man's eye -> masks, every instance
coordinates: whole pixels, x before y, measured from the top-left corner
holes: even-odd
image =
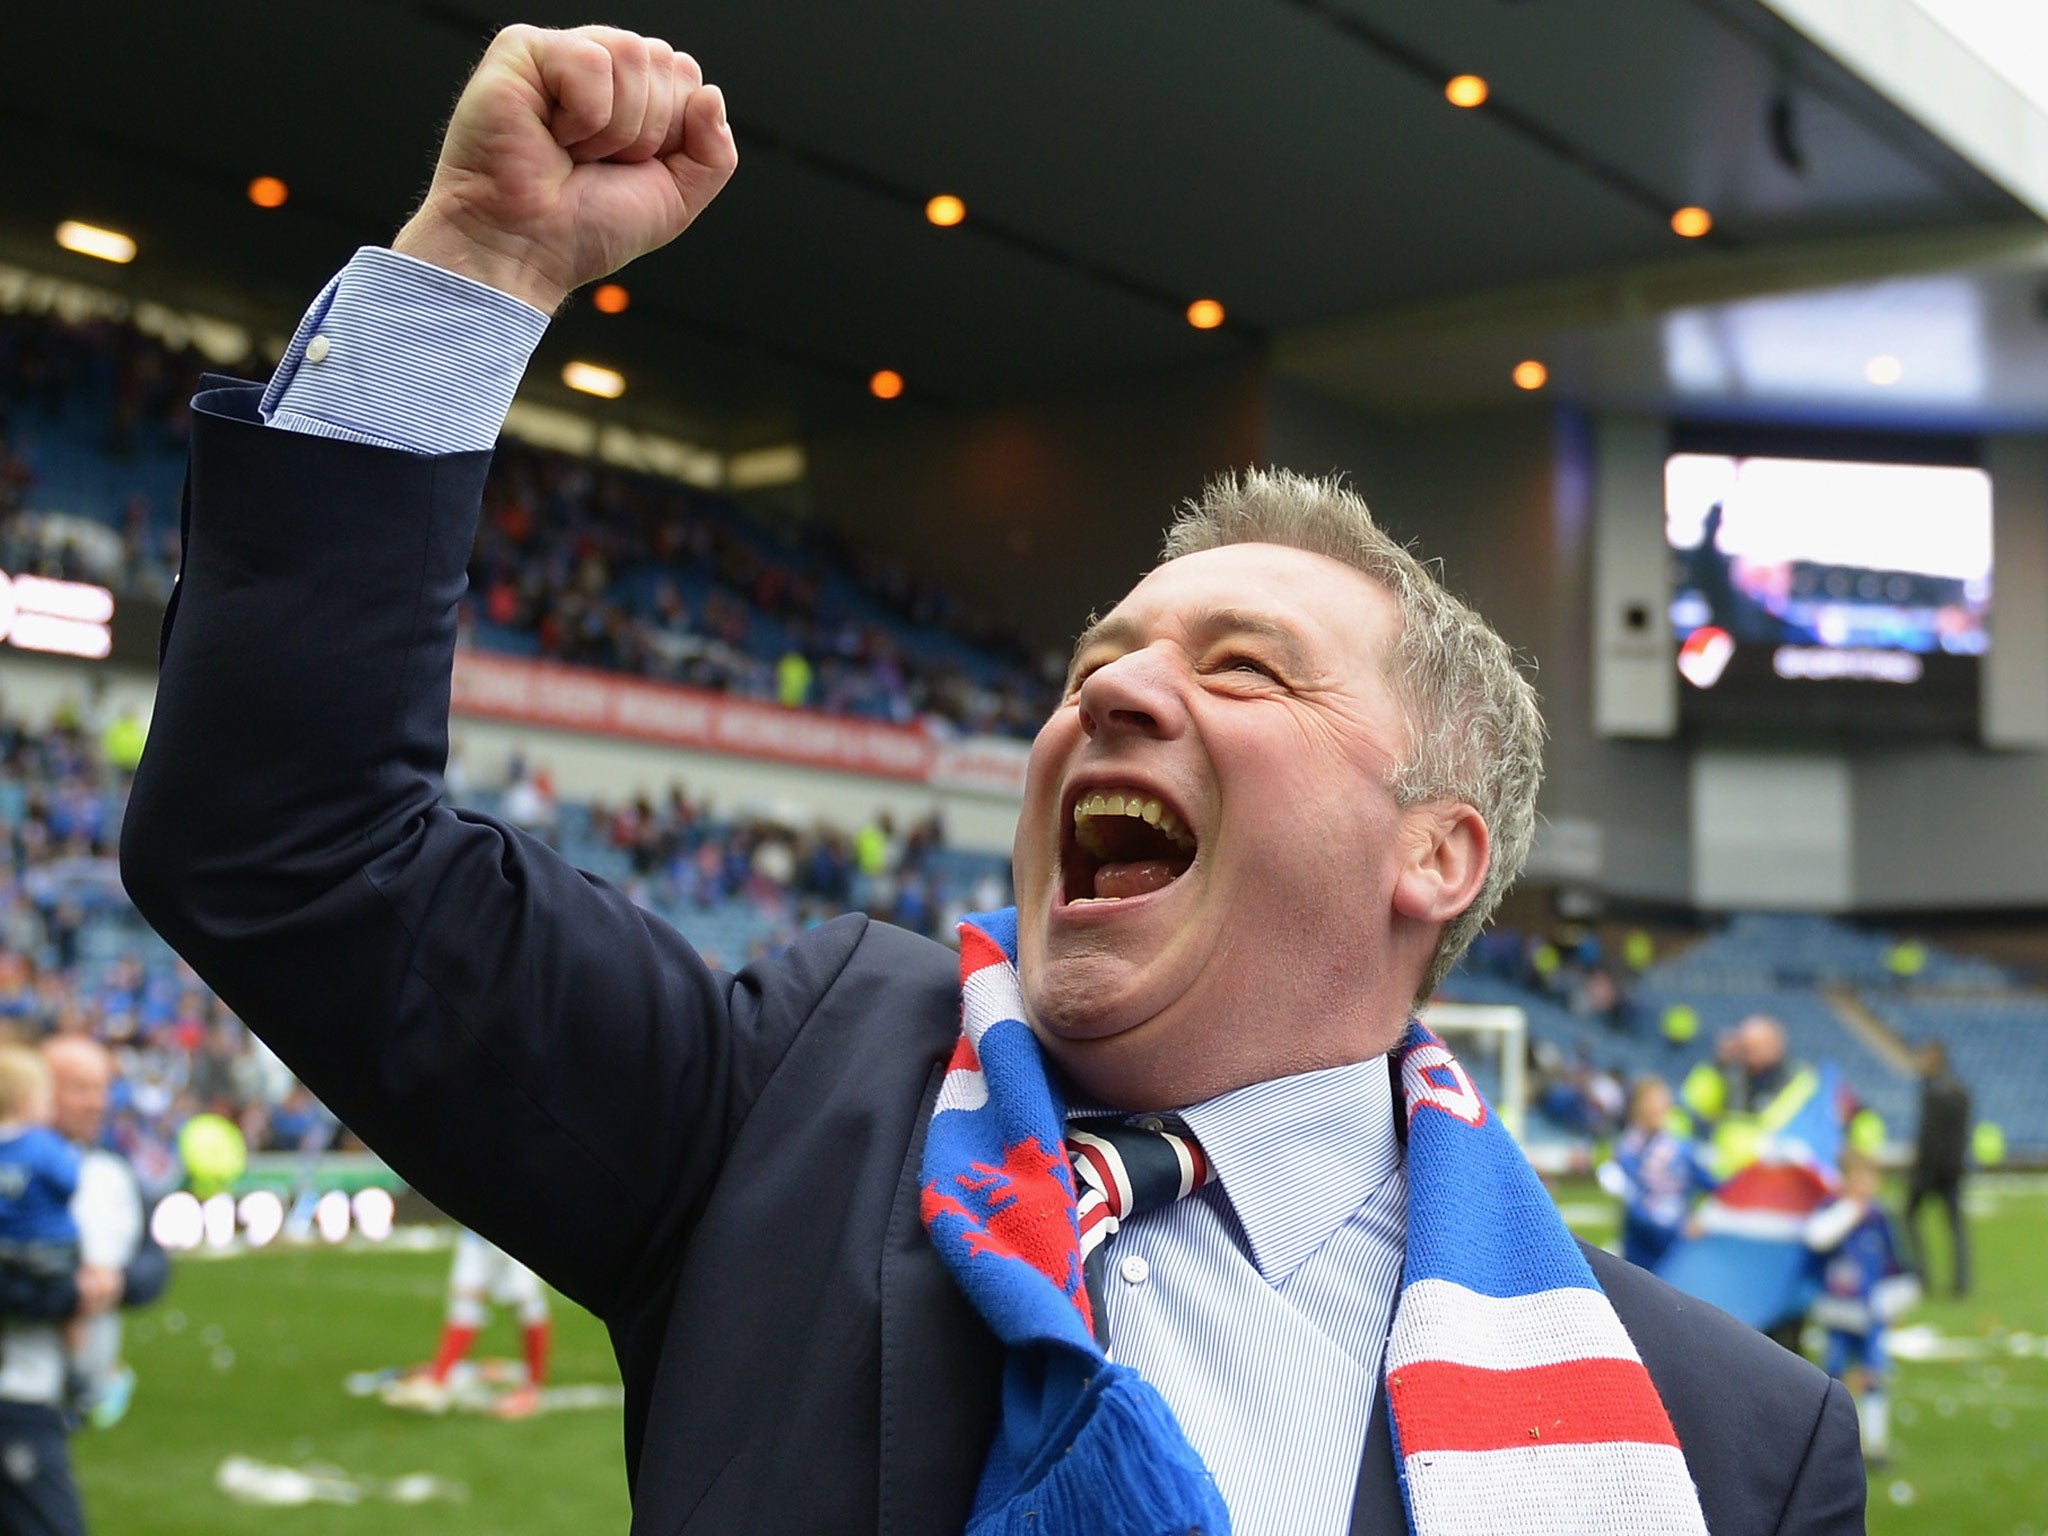
[[[1249,673],[1271,679],[1277,676],[1271,668],[1255,657],[1239,654],[1233,654],[1223,658],[1219,669],[1224,671]]]

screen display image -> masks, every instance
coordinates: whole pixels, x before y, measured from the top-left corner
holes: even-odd
[[[1992,578],[1992,491],[1989,477],[1977,467],[1678,453],[1666,460],[1666,535],[1673,559],[1671,612],[1684,718],[1702,723],[1878,732],[1972,733],[1977,729],[1980,661],[1989,649]]]

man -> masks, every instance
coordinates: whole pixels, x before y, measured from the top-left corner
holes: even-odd
[[[139,1191],[125,1161],[100,1146],[113,1067],[106,1049],[87,1037],[59,1035],[42,1047],[52,1079],[52,1125],[84,1153],[73,1213],[80,1231],[83,1264],[73,1282],[45,1295],[11,1290],[0,1302],[0,1528],[30,1536],[84,1536],[84,1514],[69,1462],[69,1377],[74,1365],[91,1395],[87,1403],[111,1423],[133,1385],[120,1363],[120,1320],[113,1308],[144,1306],[160,1296],[169,1278],[168,1259],[147,1233]],[[86,1320],[86,1339],[79,1360],[68,1362],[61,1320],[75,1315]]]
[[[1955,1296],[1967,1295],[1969,1285],[1969,1248],[1962,1193],[1970,1136],[1971,1100],[1969,1089],[1952,1071],[1943,1042],[1930,1038],[1920,1050],[1921,1087],[1915,1149],[1905,1213],[1908,1241],[1923,1279],[1932,1285],[1920,1216],[1921,1207],[1929,1197],[1938,1198],[1946,1208],[1952,1243],[1952,1285]]]
[[[1168,559],[1081,640],[1067,696],[1035,743],[1015,850],[1018,909],[965,934],[962,955],[857,915],[824,925],[738,977],[710,970],[680,936],[503,825],[440,805],[455,611],[490,445],[524,356],[567,291],[681,232],[736,163],[722,98],[668,45],[605,29],[510,29],[494,42],[455,111],[433,188],[390,252],[364,252],[315,305],[267,392],[218,387],[197,400],[186,567],[170,621],[154,727],[126,822],[123,870],[142,910],[326,1101],[424,1193],[607,1320],[622,1364],[636,1530],[708,1531],[1382,1531],[1553,1527],[1741,1532],[1861,1529],[1852,1410],[1819,1374],[1601,1254],[1585,1259],[1449,1054],[1403,1025],[1512,879],[1531,837],[1541,722],[1505,646],[1340,491],[1282,475],[1220,485],[1176,532]],[[1144,1134],[1191,1198],[1140,1214],[1114,1170],[1082,1200],[1060,1135],[1071,1096],[1077,1147]],[[1122,1219],[1112,1286],[1081,1246],[1081,1206]],[[1470,1473],[1462,1508],[1436,1491]]]
[[[1718,1110],[1711,1117],[1710,1144],[1715,1175],[1724,1179],[1757,1160],[1775,1136],[1783,1131],[1821,1088],[1821,1076],[1812,1067],[1792,1061],[1783,1024],[1765,1014],[1751,1014],[1717,1042],[1716,1059],[1721,1078]]]
[[[74,1364],[87,1394],[82,1406],[96,1424],[109,1427],[124,1415],[136,1380],[121,1356],[124,1328],[120,1310],[146,1306],[159,1298],[169,1282],[169,1258],[149,1233],[146,1208],[134,1170],[125,1158],[105,1145],[106,1116],[116,1069],[110,1052],[98,1042],[86,1036],[57,1035],[44,1042],[43,1051],[53,1079],[53,1127],[82,1151],[80,1186],[73,1208],[80,1230],[82,1259],[119,1275],[115,1306],[88,1321],[84,1343]]]

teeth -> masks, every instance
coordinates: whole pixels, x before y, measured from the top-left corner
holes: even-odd
[[[1112,791],[1094,791],[1083,795],[1075,805],[1073,814],[1077,829],[1092,817],[1125,816],[1141,820],[1156,827],[1176,844],[1190,851],[1196,848],[1196,840],[1189,834],[1178,816],[1158,799],[1135,793]]]

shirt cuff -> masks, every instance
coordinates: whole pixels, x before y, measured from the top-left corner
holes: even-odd
[[[517,298],[443,268],[378,247],[362,247],[308,309],[264,393],[260,413],[274,427],[429,455],[490,449],[494,445],[528,362],[546,329],[548,316]]]

